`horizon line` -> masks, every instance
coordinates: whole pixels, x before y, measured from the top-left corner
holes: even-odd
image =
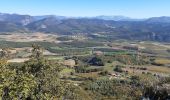
[[[124,15],[118,14],[120,15],[109,15],[105,14],[107,15],[104,14],[91,16],[86,15],[88,16],[80,16],[82,15],[77,16],[69,15],[71,16],[67,15],[53,14],[40,14],[36,15],[32,14],[25,14],[21,13],[23,14],[19,13],[5,13],[7,12],[3,13],[5,12],[0,12],[0,14],[7,14],[14,15],[12,14],[21,15],[27,15],[35,17],[36,16],[58,16],[72,18],[90,18],[102,16],[115,17],[126,17],[132,19],[146,19],[156,17],[170,17],[170,16],[162,15],[158,16],[144,17],[137,18],[135,17],[131,17]]]

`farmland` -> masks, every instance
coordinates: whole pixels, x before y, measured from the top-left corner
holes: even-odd
[[[76,37],[60,35],[52,35],[48,34],[38,33],[28,36],[33,33],[28,33],[25,35],[21,35],[16,33],[16,34],[1,36],[2,37],[0,41],[1,52],[5,50],[8,52],[7,61],[13,69],[14,68],[19,65],[26,64],[25,66],[30,66],[29,64],[33,63],[34,61],[32,57],[34,57],[37,59],[44,59],[54,64],[50,66],[58,66],[58,64],[62,66],[62,68],[56,70],[61,70],[59,77],[62,81],[66,81],[72,83],[76,86],[80,86],[83,90],[92,92],[96,96],[100,93],[101,98],[119,98],[122,96],[115,94],[111,96],[103,94],[103,92],[96,92],[100,90],[100,89],[95,88],[95,82],[103,84],[99,82],[109,82],[110,84],[114,84],[116,89],[120,85],[119,81],[126,83],[126,86],[119,88],[122,90],[118,92],[122,95],[128,95],[128,93],[122,92],[123,87],[129,89],[129,91],[134,91],[129,88],[134,80],[131,78],[140,78],[135,81],[139,81],[143,86],[145,83],[146,87],[151,82],[159,83],[158,81],[164,78],[168,78],[170,75],[170,60],[169,56],[170,44],[161,42],[160,43],[151,41],[138,41],[120,40],[104,41],[98,38],[94,38],[91,42],[91,37],[85,36],[81,36],[82,39],[79,39],[80,36]],[[36,58],[33,47],[38,46],[38,52],[42,52],[42,58]],[[137,90],[141,95],[142,91],[140,87],[136,87]],[[135,93],[136,97],[140,97],[140,95]],[[17,41],[12,40],[15,38]],[[17,70],[22,70],[20,68]],[[119,84],[119,85],[115,85],[115,84]],[[117,93],[116,91],[113,93]]]

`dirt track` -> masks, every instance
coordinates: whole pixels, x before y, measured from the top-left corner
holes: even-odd
[[[15,59],[11,59],[7,61],[11,63],[14,62],[18,62],[16,63],[24,62],[29,60],[29,58],[13,58]]]

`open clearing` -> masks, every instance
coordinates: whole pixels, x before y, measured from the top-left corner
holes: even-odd
[[[21,34],[23,33],[17,34],[18,33],[14,34],[2,35],[0,35],[1,40],[10,41],[21,42],[25,42],[40,41],[55,42],[56,42],[56,39],[57,35],[46,34],[40,33],[33,33],[35,34],[31,33],[25,33]]]
[[[8,60],[9,63],[13,63],[14,62],[19,63],[24,62],[29,60],[29,58],[14,58],[16,59],[12,59]]]

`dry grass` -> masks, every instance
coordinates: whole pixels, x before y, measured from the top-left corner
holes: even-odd
[[[98,74],[98,72],[93,72],[89,73],[80,73],[76,75],[78,76],[87,78],[90,77],[95,78],[99,77]]]
[[[162,74],[166,75],[170,74],[170,68],[169,67],[161,66],[139,66],[142,67],[146,67],[147,69],[148,70],[143,70],[137,69],[135,68],[134,70],[128,67],[122,69],[129,72],[129,74],[135,74],[141,75],[143,71],[144,72],[146,73],[149,72],[153,74]],[[133,72],[134,72],[135,73],[133,73]]]
[[[170,74],[170,68],[161,66],[151,66],[147,67],[148,69],[148,71],[159,73],[163,73]]]
[[[37,33],[31,34],[33,33],[27,33],[23,34],[15,33],[16,34],[6,35],[0,35],[1,39],[8,41],[22,42],[26,42],[39,41],[46,41],[51,42],[56,41],[56,37],[58,37],[56,35],[52,35],[41,33]]]
[[[159,64],[170,64],[170,60],[169,59],[159,58],[160,59],[156,59],[155,62]]]
[[[16,62],[19,63],[24,62],[29,60],[29,58],[14,58],[16,59],[11,59],[7,61],[10,63]]]

